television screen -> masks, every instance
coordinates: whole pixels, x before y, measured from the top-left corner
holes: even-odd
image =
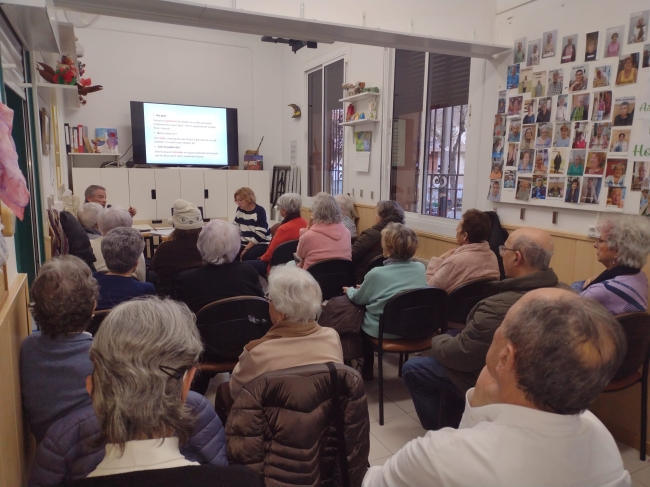
[[[239,164],[238,151],[237,109],[229,108],[207,107],[139,102],[131,101],[132,136],[133,140],[133,164],[151,164],[173,166],[197,166],[208,167],[235,166]]]

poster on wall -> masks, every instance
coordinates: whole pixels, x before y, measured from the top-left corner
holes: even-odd
[[[611,119],[612,95],[612,91],[608,90],[596,92],[595,91],[594,96],[591,121],[603,121]]]
[[[574,92],[586,90],[588,87],[588,64],[581,64],[572,67],[570,76],[569,91]]]
[[[575,149],[583,149],[587,148],[587,138],[588,122],[574,122],[573,125],[573,139],[571,147]]]
[[[516,171],[514,170],[506,170],[504,173],[504,180],[503,189],[506,190],[514,190],[516,185],[515,181],[516,177]]]
[[[594,69],[593,84],[593,88],[600,88],[609,86],[610,84],[611,66],[607,65],[605,66],[598,66]]]
[[[561,63],[567,63],[576,61],[577,41],[578,34],[574,34],[563,37],[562,45]]]
[[[537,98],[542,97],[546,95],[546,71],[533,72],[532,84],[533,86],[531,96]]]
[[[634,116],[634,112],[636,107],[635,96],[627,96],[615,98],[613,113],[614,126],[630,126],[633,124]]]
[[[523,96],[515,96],[509,98],[508,105],[508,110],[507,117],[514,116],[518,117],[521,116],[521,111],[523,99]]]
[[[640,161],[635,161],[633,168],[633,175],[631,189],[633,191],[640,191],[644,189],[650,189],[650,162]]]
[[[529,41],[528,46],[528,53],[527,60],[528,66],[534,66],[539,65],[541,53],[540,49],[541,39],[537,39]]]
[[[566,185],[565,196],[564,202],[569,203],[573,203],[577,204],[579,202],[580,184],[580,178],[568,178]]]
[[[642,68],[646,68],[650,67],[650,42],[649,44],[645,44],[642,51]]]
[[[648,40],[648,25],[650,22],[650,10],[644,10],[646,11],[637,12],[630,14],[629,29],[628,44],[642,43]]]
[[[506,90],[499,91],[498,97],[497,112],[499,114],[505,114],[506,110],[506,92]]]
[[[531,192],[532,181],[532,177],[519,177],[517,181],[517,185],[515,199],[521,201],[529,201]]]
[[[597,53],[599,33],[598,31],[594,32],[586,34],[585,55],[585,62],[594,61],[598,59],[598,55]]]
[[[563,69],[560,68],[549,71],[548,82],[548,86],[547,93],[549,96],[562,94],[563,90]]]
[[[588,145],[589,149],[604,150],[608,150],[611,138],[611,134],[612,128],[611,123],[602,122],[592,124],[591,135]]]
[[[518,93],[522,94],[527,93],[531,93],[533,84],[532,85],[533,71],[534,68],[530,67],[526,68],[521,68],[520,71],[519,76]]]
[[[568,95],[561,95],[557,97],[556,110],[555,121],[568,121],[570,118],[570,113],[568,103],[569,105],[569,99]]]
[[[626,188],[622,187],[608,187],[607,194],[607,200],[606,204],[607,208],[612,209],[616,209],[623,210],[624,206],[626,194]]]
[[[514,89],[518,87],[519,83],[519,79],[520,65],[518,64],[508,66],[507,85],[507,89]]]
[[[604,182],[605,186],[612,186],[625,187],[625,178],[627,170],[627,159],[616,159],[611,158],[607,159]]]
[[[624,154],[628,153],[631,130],[626,128],[624,129],[618,128],[612,131],[612,137],[610,147],[610,152]]]
[[[550,199],[564,199],[564,189],[566,182],[565,178],[557,177],[548,177],[548,186],[547,197]]]
[[[556,53],[556,49],[557,37],[558,29],[549,31],[543,33],[542,40],[544,44],[542,51],[542,58],[554,57]]]
[[[537,99],[532,99],[525,100],[523,110],[524,114],[523,121],[524,124],[534,124],[536,121],[536,116],[535,111],[536,113]]]
[[[617,70],[616,85],[619,86],[633,84],[637,82],[639,63],[639,53],[631,53],[619,56],[618,71]]]
[[[571,120],[574,121],[588,120],[588,116],[590,103],[590,96],[589,92],[584,94],[576,95],[572,95],[572,103]]]
[[[527,38],[525,37],[514,40],[513,59],[513,64],[525,63],[526,57],[525,51],[527,42]]]
[[[501,180],[490,180],[490,186],[488,191],[487,200],[492,201],[500,201],[501,193]]]
[[[555,125],[555,130],[553,142],[553,147],[562,148],[570,148],[571,126],[571,122],[556,122]]]
[[[552,149],[549,157],[550,159],[550,173],[556,175],[561,174],[565,174],[568,162],[569,156],[569,149],[561,148]]]
[[[508,142],[520,142],[521,132],[521,118],[509,118]]]
[[[585,204],[599,204],[599,199],[601,191],[602,185],[602,179],[594,177],[584,177],[583,180],[583,186],[580,198],[580,203]]]
[[[621,25],[619,26],[613,27],[606,29],[605,42],[605,51],[604,57],[618,57],[620,52],[621,42],[623,43],[625,26]]]
[[[533,185],[531,195],[531,199],[536,200],[542,200],[546,199],[547,191],[547,177],[540,175],[534,177]]]

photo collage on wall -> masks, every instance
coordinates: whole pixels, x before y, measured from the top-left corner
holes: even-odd
[[[640,214],[650,215],[650,161],[634,161],[631,140],[637,97],[628,90],[619,88],[637,84],[641,69],[649,66],[648,11],[631,13],[629,26],[615,26],[602,31],[587,31],[581,34],[549,30],[531,39],[524,37],[515,40],[511,61],[506,74],[506,90],[499,91],[493,131],[490,178],[487,199],[500,202],[502,195],[509,194],[507,200],[524,203],[543,201],[550,206],[570,207],[576,205],[585,209],[623,211],[628,191],[641,192]],[[632,173],[630,188],[625,183],[628,172]]]

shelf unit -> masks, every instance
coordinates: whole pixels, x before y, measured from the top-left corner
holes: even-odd
[[[345,103],[352,103],[365,100],[379,97],[381,93],[371,92],[362,93],[340,99],[339,101]]]
[[[65,107],[72,108],[79,108],[80,104],[77,85],[62,85],[49,83],[42,81],[37,81],[36,85],[37,91],[47,91],[50,95],[44,99],[55,100],[53,99],[61,100]]]
[[[343,126],[358,126],[363,125],[374,124],[379,122],[379,119],[362,119],[360,120],[356,120],[348,122],[344,122],[340,124]]]
[[[371,100],[376,100],[380,97],[380,93],[374,92],[366,92],[342,98],[339,101],[343,103],[353,104],[364,101]],[[375,118],[366,118],[362,119],[353,120],[346,122],[344,122],[340,125],[350,127],[363,126],[367,126],[371,127],[375,125],[374,124],[379,122],[379,119]],[[355,111],[356,113],[356,106]]]

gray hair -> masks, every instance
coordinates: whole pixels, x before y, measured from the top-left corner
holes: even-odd
[[[404,212],[399,203],[393,200],[383,200],[378,202],[376,206],[376,213],[381,217],[382,221],[387,220],[387,223],[391,222],[396,223],[405,223],[404,218]]]
[[[89,354],[94,366],[93,378],[92,401],[102,432],[102,441],[116,445],[122,454],[126,442],[143,438],[152,439],[168,437],[168,430],[173,430],[183,444],[190,436],[193,429],[194,414],[182,403],[182,394],[184,374],[198,363],[203,347],[195,321],[195,315],[183,304],[171,300],[151,297],[121,303],[107,315],[93,340]]]
[[[650,221],[645,217],[621,214],[614,216],[604,216],[599,218],[596,224],[596,229],[602,234],[607,232],[607,244],[609,248],[618,252],[616,259],[617,263],[633,268],[640,269],[644,267],[647,257],[650,252]]]
[[[99,215],[103,212],[104,208],[101,204],[94,202],[89,202],[81,205],[77,211],[77,218],[82,227],[90,229],[95,228],[98,224],[99,219]]]
[[[549,269],[551,260],[553,255],[553,250],[547,250],[526,236],[520,236],[513,245],[513,250],[520,251],[524,259],[528,264],[531,267],[540,271],[545,271]]]
[[[90,185],[90,186],[86,188],[85,193],[84,191],[85,202],[88,202],[88,198],[94,196],[98,190],[101,190],[106,191],[105,188],[99,185]]]
[[[334,198],[339,206],[344,217],[345,216],[352,216],[352,212],[354,208],[354,201],[351,196],[344,194],[338,194],[334,196]]]
[[[342,219],[342,213],[338,204],[330,194],[325,192],[321,192],[316,195],[311,210],[314,223],[331,224],[341,223]]]
[[[131,228],[118,227],[111,230],[102,238],[101,245],[101,251],[108,269],[111,272],[122,274],[130,271],[137,265],[139,257],[142,255],[145,245],[143,237],[138,230]]]
[[[205,224],[198,238],[197,247],[205,263],[210,264],[219,265],[233,262],[241,246],[241,239],[238,227],[223,220],[211,220],[209,223]]]
[[[268,278],[268,291],[269,299],[277,310],[285,315],[287,321],[305,323],[317,319],[321,310],[322,294],[319,284],[309,272],[294,266],[279,265],[273,268]]]
[[[126,209],[120,207],[115,206],[108,208],[100,213],[98,221],[98,228],[102,235],[106,235],[112,229],[120,227],[131,227],[133,221],[131,216]]]
[[[278,207],[285,210],[289,215],[295,214],[299,214],[302,206],[302,200],[300,195],[296,193],[285,193],[278,198],[277,203]]]
[[[508,313],[502,326],[504,335],[513,345],[515,349],[517,384],[529,400],[542,410],[567,415],[578,414],[589,407],[619,369],[626,352],[626,341],[624,332],[614,317],[598,302],[567,293],[560,298],[532,300],[527,306],[518,307],[518,312]]]

